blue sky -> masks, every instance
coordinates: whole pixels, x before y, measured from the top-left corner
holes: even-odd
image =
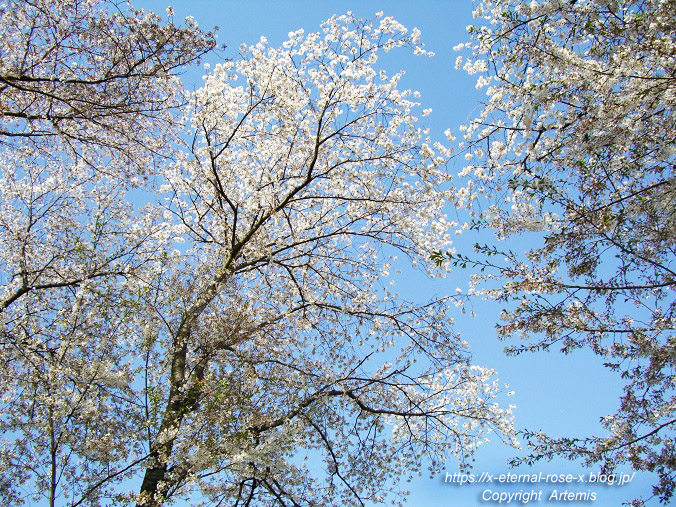
[[[206,59],[213,64],[223,58],[236,58],[241,43],[253,44],[264,34],[272,47],[282,44],[290,30],[317,31],[322,21],[333,15],[351,10],[358,16],[370,19],[380,10],[396,19],[408,28],[419,27],[427,49],[436,52],[434,59],[402,57],[387,64],[407,71],[401,85],[420,91],[423,107],[433,108],[433,113],[425,119],[425,125],[431,128],[433,137],[441,139],[445,129],[455,130],[462,123],[479,112],[482,94],[474,88],[474,79],[454,69],[455,53],[451,48],[467,39],[466,26],[472,23],[472,0],[399,0],[395,1],[261,0],[144,0],[132,2],[135,6],[153,10],[164,16],[166,5],[173,5],[177,21],[191,14],[203,29],[220,26],[218,40],[227,47]],[[603,369],[598,358],[584,352],[563,355],[557,352],[508,357],[502,353],[503,343],[498,342],[493,328],[501,308],[487,302],[475,302],[476,318],[458,316],[458,330],[471,345],[476,363],[496,369],[501,381],[509,384],[515,395],[504,402],[516,404],[516,423],[519,428],[545,431],[554,436],[582,436],[599,433],[599,417],[612,413],[618,402],[621,386],[615,377]],[[448,462],[445,470],[438,476],[431,478],[424,476],[412,483],[408,505],[436,507],[486,505],[492,503],[481,500],[485,490],[512,493],[525,489],[543,491],[539,505],[558,504],[547,500],[550,491],[567,489],[552,484],[485,486],[444,484],[445,473],[458,471],[455,462]],[[469,272],[457,271],[444,281],[421,280],[418,273],[406,270],[398,283],[400,295],[409,299],[427,300],[436,294],[450,293],[457,287],[465,288]],[[650,494],[650,476],[636,474],[631,484],[620,486],[580,485],[569,490],[596,493],[596,501],[583,503],[604,506],[616,505],[635,496]],[[514,471],[507,466],[507,459],[516,452],[496,441],[477,451],[474,473],[486,472],[497,475]],[[519,469],[517,473],[589,474],[600,470],[584,468],[580,463],[557,461]],[[199,86],[202,70],[194,69],[184,76],[189,86]],[[457,173],[461,168],[459,160],[450,170]],[[473,244],[476,238],[463,239],[465,246]],[[534,241],[538,238],[524,238],[523,241]],[[513,500],[512,505],[524,504]]]

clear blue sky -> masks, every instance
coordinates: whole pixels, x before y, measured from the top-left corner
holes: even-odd
[[[455,54],[451,47],[466,40],[466,26],[472,23],[472,0],[398,0],[394,1],[264,0],[132,0],[133,5],[153,10],[164,17],[166,5],[174,6],[176,21],[191,14],[203,29],[220,26],[218,41],[227,48],[207,60],[213,63],[222,58],[236,58],[241,43],[253,44],[264,34],[272,47],[280,45],[291,30],[317,31],[321,22],[331,16],[351,10],[358,16],[371,19],[378,10],[394,17],[408,28],[419,27],[427,48],[437,54],[433,59],[404,57],[390,64],[407,70],[403,86],[421,91],[423,107],[432,107],[433,113],[424,121],[432,130],[432,136],[440,139],[447,128],[455,129],[480,109],[481,94],[474,89],[474,80],[454,68]],[[553,435],[584,436],[601,431],[598,421],[601,416],[613,413],[622,387],[615,377],[603,369],[598,358],[582,352],[565,355],[555,352],[507,358],[502,352],[503,344],[496,339],[493,327],[500,309],[491,304],[478,302],[475,306],[476,318],[457,318],[458,330],[471,345],[476,363],[498,370],[500,380],[509,384],[516,394],[504,402],[516,404],[517,427],[532,430],[541,429]],[[435,478],[423,477],[412,483],[409,505],[435,507],[491,505],[481,499],[484,490],[512,493],[533,488],[526,485],[453,485],[443,483],[445,472],[455,473],[457,469],[455,462],[448,462],[445,471]],[[507,459],[516,452],[496,441],[478,449],[474,473],[524,473],[589,474],[600,470],[583,468],[582,464],[563,461],[543,463],[516,471],[507,467]],[[579,485],[568,490],[596,492],[596,500],[592,502],[565,502],[577,505],[615,506],[637,495],[650,496],[649,476],[636,474],[631,484],[620,486]],[[407,270],[398,285],[400,294],[409,299],[422,300],[466,286],[468,272],[456,271],[446,280],[433,283],[419,278],[418,274]],[[567,488],[541,483],[533,487],[543,495],[537,505],[557,505],[547,500],[551,491]],[[201,69],[194,69],[184,77],[187,81],[199,86]],[[457,173],[462,169],[459,165],[448,169]],[[466,244],[472,245],[476,238],[470,238]],[[510,505],[524,505],[514,500]]]

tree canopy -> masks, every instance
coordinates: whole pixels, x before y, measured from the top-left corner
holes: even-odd
[[[8,1],[2,9],[0,200],[1,400],[0,497],[6,505],[38,500],[71,507],[108,502],[156,507],[172,499],[191,498],[217,505],[363,505],[366,500],[397,502],[402,497],[399,482],[428,466],[434,471],[451,455],[464,464],[490,430],[512,436],[511,411],[494,403],[499,388],[492,371],[472,364],[467,346],[454,331],[450,310],[460,295],[414,304],[392,292],[389,273],[398,254],[424,267],[433,252],[450,246],[443,206],[450,196],[444,163],[449,151],[426,138],[416,116],[420,108],[411,91],[399,89],[400,72],[391,75],[377,67],[379,56],[390,49],[426,54],[418,35],[386,16],[367,23],[348,15],[333,17],[316,33],[293,32],[280,48],[270,48],[264,40],[243,50],[239,60],[217,64],[196,93],[185,93],[174,74],[214,47],[213,37],[188,20],[187,29],[109,1]],[[324,463],[309,469],[304,457]]]
[[[472,51],[470,56],[459,56],[456,65],[478,76],[477,87],[486,89],[487,100],[480,115],[463,127],[464,185],[456,191],[455,203],[472,211],[472,228],[494,231],[495,237],[508,243],[476,244],[476,254],[435,255],[436,260],[473,267],[472,292],[502,302],[505,307],[496,330],[504,338],[520,338],[506,347],[509,354],[557,348],[566,354],[583,347],[593,351],[626,382],[616,413],[601,418],[607,434],[558,437],[526,432],[532,450],[525,462],[559,456],[601,464],[607,473],[626,462],[637,470],[655,471],[659,479],[652,493],[668,503],[675,486],[674,425],[676,421],[674,396],[676,252],[676,180],[674,176],[676,123],[673,114],[676,97],[676,3],[670,0],[609,0],[524,2],[508,0],[482,0],[474,13],[482,22],[470,28],[471,42],[456,49]]]

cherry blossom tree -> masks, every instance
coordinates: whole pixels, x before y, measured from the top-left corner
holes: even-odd
[[[181,28],[171,23],[165,24],[154,14],[134,10],[122,3],[111,1],[60,0],[56,2],[12,0],[0,6],[3,38],[0,42],[3,57],[0,69],[0,112],[3,121],[0,133],[3,146],[45,153],[68,150],[81,162],[94,165],[103,158],[117,159],[118,171],[128,166],[127,174],[146,171],[153,164],[150,155],[159,153],[167,143],[167,135],[174,120],[169,113],[182,99],[180,82],[173,74],[195,62],[215,45],[214,35],[200,31],[191,19],[189,28]]]
[[[478,75],[477,88],[485,88],[488,97],[480,115],[463,128],[464,185],[456,191],[455,202],[471,211],[473,228],[492,231],[508,244],[476,244],[476,255],[435,255],[436,260],[475,268],[471,292],[505,303],[497,330],[501,337],[523,339],[506,347],[509,354],[557,348],[566,354],[583,347],[591,350],[626,382],[616,413],[602,417],[605,435],[557,438],[540,433],[526,433],[532,452],[523,462],[558,456],[601,464],[607,473],[625,462],[637,470],[655,471],[659,479],[653,493],[666,503],[672,496],[675,480],[674,315],[676,224],[676,182],[674,172],[676,123],[673,114],[676,97],[676,4],[670,0],[558,0],[536,1],[488,0],[477,3],[475,14],[483,22],[469,28],[471,42],[455,49],[468,49],[472,54],[458,57],[456,66]]]
[[[471,364],[467,346],[453,329],[451,313],[460,296],[413,304],[393,292],[390,272],[407,260],[427,270],[431,252],[450,247],[443,207],[450,195],[446,148],[429,140],[418,122],[413,92],[399,89],[400,74],[376,69],[382,53],[395,49],[426,55],[418,34],[381,15],[371,24],[346,15],[329,19],[318,33],[293,32],[280,49],[269,48],[266,41],[242,49],[239,60],[216,65],[199,90],[188,96],[180,121],[172,108],[185,96],[170,72],[195,60],[213,41],[193,25],[183,30],[152,15],[89,2],[63,2],[55,12],[41,3],[22,2],[20,12],[4,10],[3,31],[15,39],[0,101],[5,109],[0,202],[2,300],[0,497],[7,505],[45,499],[52,505],[98,505],[102,502],[156,506],[181,498],[216,505],[363,505],[366,500],[398,502],[404,495],[399,482],[456,456],[463,467],[491,430],[512,439],[511,411],[494,403],[499,387],[490,370]],[[103,57],[120,49],[126,56]]]

